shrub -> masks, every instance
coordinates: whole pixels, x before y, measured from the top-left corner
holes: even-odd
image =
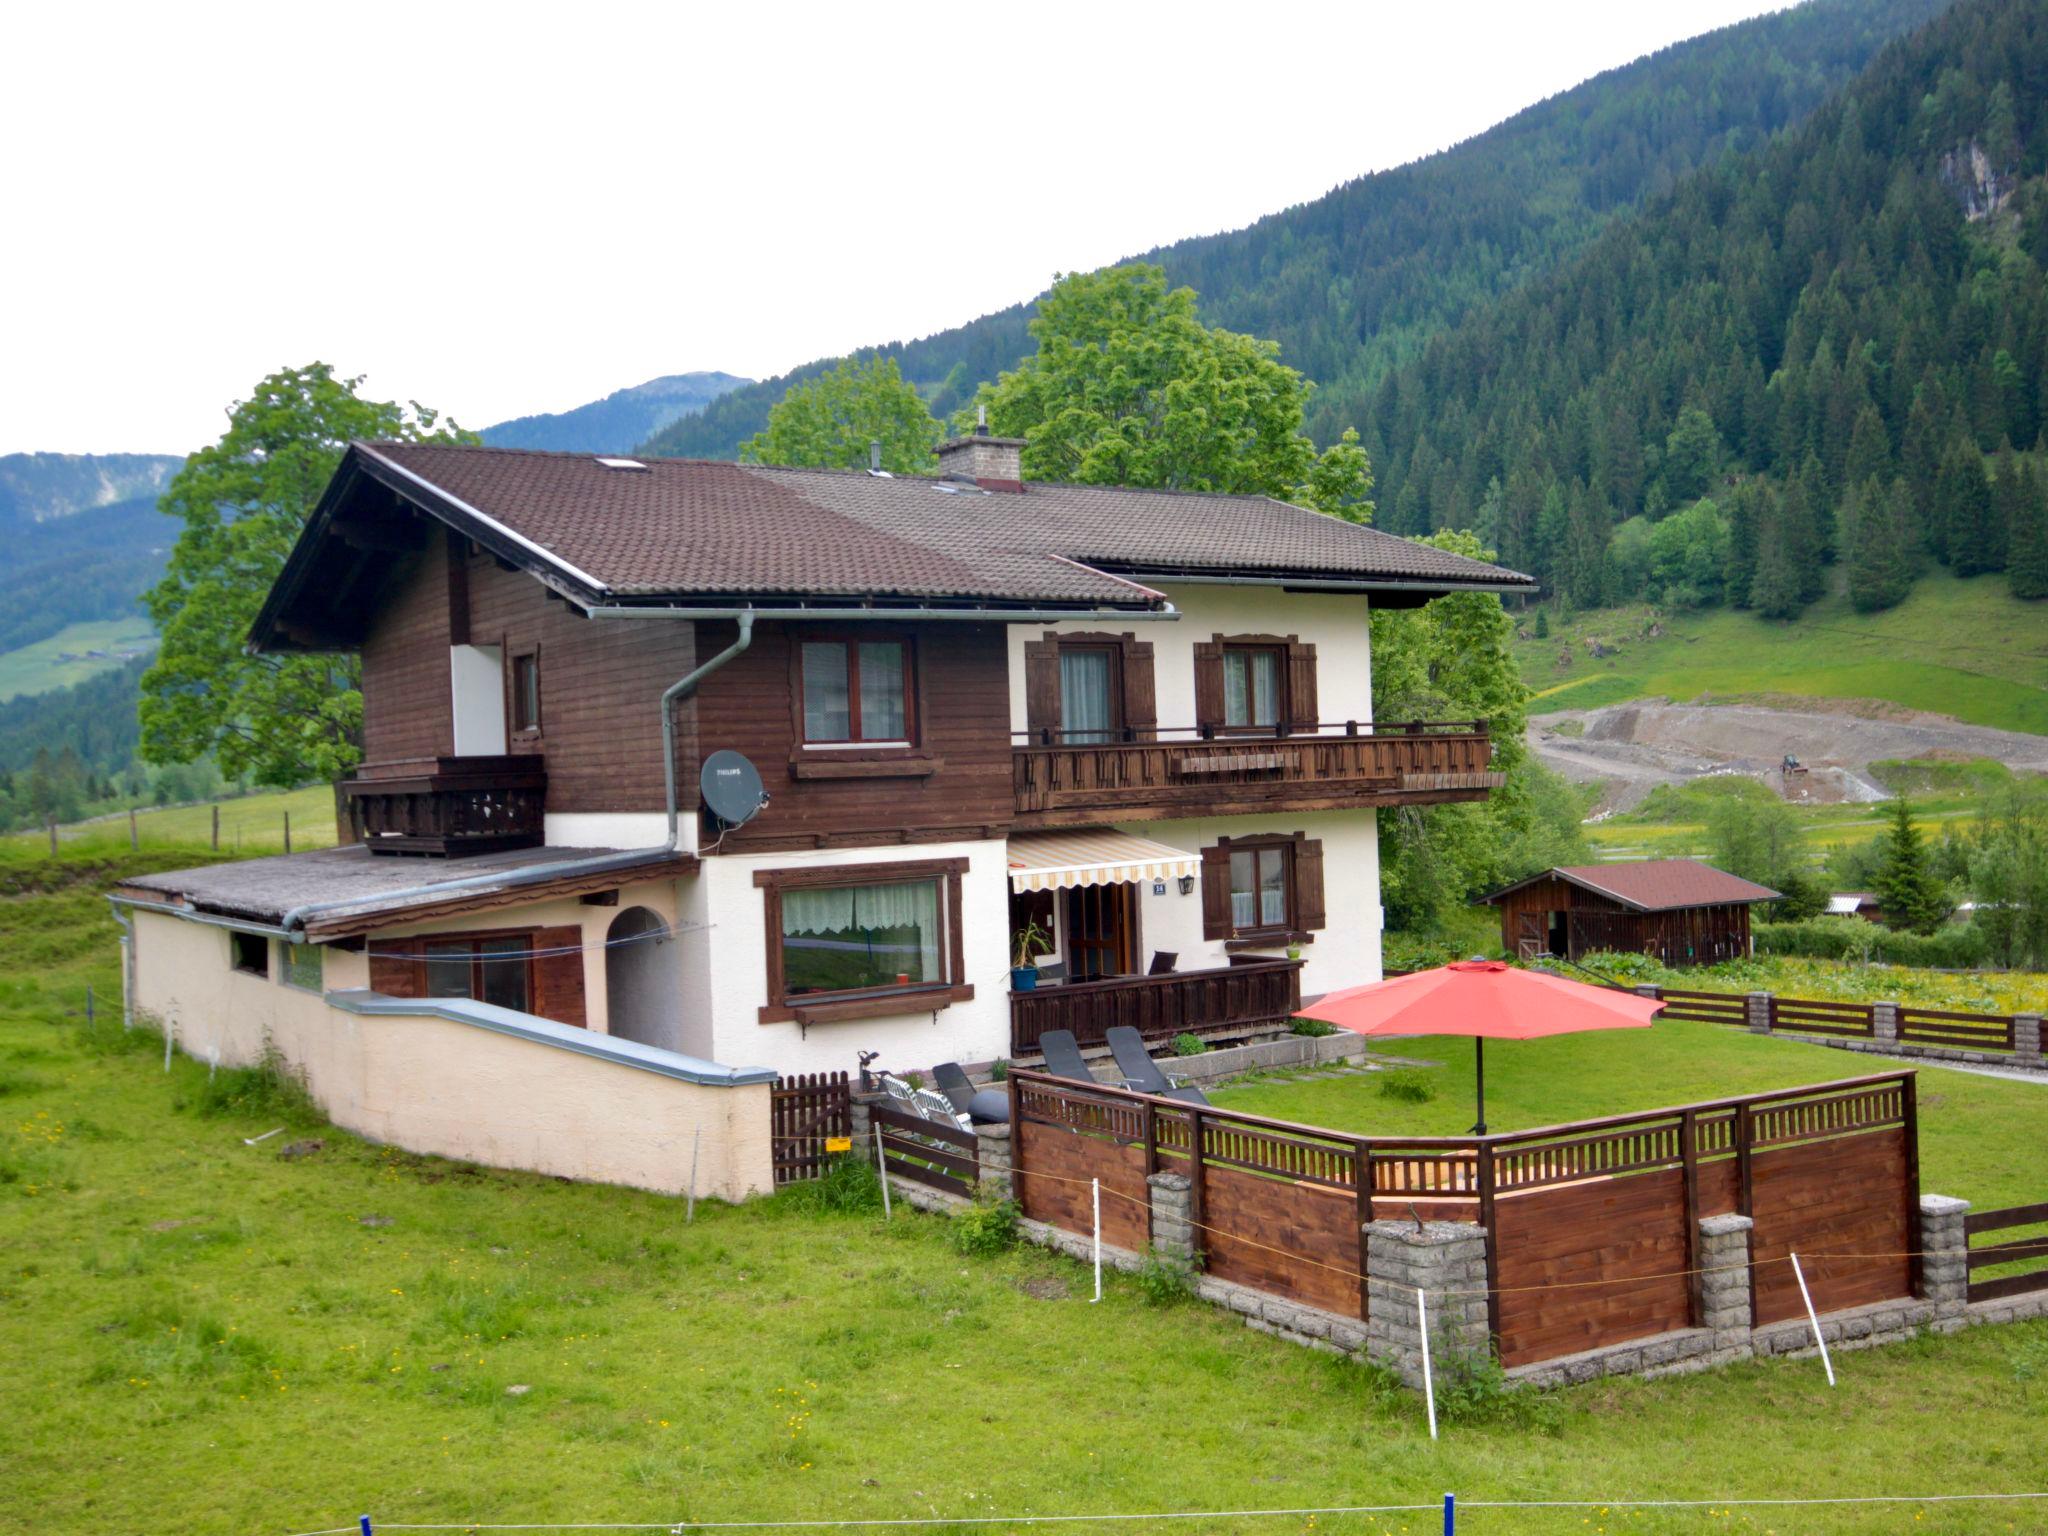
[[[1381,1073],[1378,1078],[1377,1092],[1383,1097],[1405,1103],[1424,1103],[1434,1098],[1434,1086],[1422,1072],[1411,1070],[1399,1070]]]
[[[1547,1429],[1554,1427],[1557,1419],[1556,1403],[1543,1392],[1510,1388],[1501,1363],[1490,1348],[1475,1348],[1458,1341],[1445,1323],[1432,1328],[1431,1361],[1435,1400],[1439,1420],[1445,1423],[1496,1424],[1511,1427]]]
[[[949,1235],[953,1245],[961,1253],[972,1256],[988,1257],[1004,1252],[1014,1246],[1018,1237],[1019,1208],[1015,1200],[978,1197],[973,1203],[957,1211],[950,1221]]]
[[[1836,917],[1781,923],[1759,923],[1752,928],[1757,953],[1837,960],[1858,960],[1927,968],[1968,969],[1984,965],[1989,950],[1985,937],[1974,923],[1946,926],[1929,935],[1913,934],[1857,919]]]
[[[1312,1038],[1323,1038],[1340,1032],[1337,1027],[1321,1020],[1297,1018],[1291,1021],[1290,1031],[1293,1035]]]
[[[1201,1039],[1190,1033],[1183,1033],[1174,1037],[1172,1044],[1173,1054],[1178,1057],[1189,1057],[1203,1054],[1209,1049]]]
[[[991,1063],[990,1070],[990,1077],[993,1082],[1001,1082],[1006,1081],[1012,1065],[1007,1058],[998,1058]]]
[[[227,1116],[274,1117],[292,1123],[307,1123],[321,1118],[300,1076],[290,1068],[279,1051],[268,1047],[257,1063],[246,1067],[220,1069],[210,1074],[198,1092],[194,1106],[203,1117]]]
[[[1147,1252],[1134,1276],[1141,1296],[1147,1304],[1160,1307],[1176,1305],[1193,1299],[1195,1295],[1195,1274],[1192,1262],[1178,1254],[1163,1252],[1155,1248]]]

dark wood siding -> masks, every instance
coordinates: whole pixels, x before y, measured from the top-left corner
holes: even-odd
[[[1550,913],[1564,913],[1567,938],[1565,959],[1577,960],[1594,951],[1651,954],[1667,965],[1707,964],[1748,954],[1751,912],[1745,904],[1727,904],[1644,913],[1552,876],[1500,896],[1501,944],[1510,956],[1551,950]]]
[[[548,594],[543,586],[525,573],[504,571],[486,556],[467,561],[471,643],[504,646],[504,654],[537,647],[540,659],[541,731],[511,736],[512,753],[544,753],[548,774],[547,810],[552,813],[658,812],[665,805],[658,703],[662,692],[697,663],[692,623],[666,620],[592,620]],[[441,660],[441,695],[447,697],[446,657]]]
[[[702,755],[721,748],[741,751],[757,766],[772,802],[759,818],[725,837],[726,851],[940,840],[1004,835],[1013,814],[1006,640],[998,625],[948,623],[887,630],[914,641],[919,739],[909,748],[801,749],[792,642],[806,627],[763,622],[749,650],[707,678],[685,717],[680,769],[688,806],[695,809],[697,765]],[[735,625],[706,624],[699,644],[707,657],[732,642]]]
[[[397,557],[376,604],[362,647],[363,736],[366,761],[376,763],[449,755],[454,750],[449,650],[449,588],[447,558],[442,542],[434,539],[419,553]]]

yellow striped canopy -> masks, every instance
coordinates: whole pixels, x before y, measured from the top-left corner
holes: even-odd
[[[1055,832],[1013,836],[1008,842],[1008,866],[1013,891],[1048,890],[1196,876],[1199,871],[1198,855],[1129,834],[1114,832],[1080,831],[1068,833]]]

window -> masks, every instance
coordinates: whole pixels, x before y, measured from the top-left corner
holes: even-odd
[[[541,705],[539,659],[537,650],[515,653],[511,660],[510,703],[511,726],[515,733],[538,734],[541,728]]]
[[[1233,851],[1230,856],[1230,892],[1232,925],[1237,931],[1292,928],[1290,908],[1292,847],[1282,844]]]
[[[229,935],[231,968],[238,972],[267,978],[269,974],[269,941],[261,935],[232,931]]]
[[[962,983],[961,882],[968,861],[948,859],[755,872],[755,884],[765,891],[768,1003],[759,1011],[762,1022],[793,1020],[806,1024],[826,1019],[923,1012],[973,997],[973,986]]]
[[[870,743],[908,744],[910,737],[910,647],[902,640],[811,640],[800,645],[799,678],[804,742],[810,746]]]
[[[785,992],[789,997],[945,982],[939,884],[935,879],[789,891],[782,900],[781,927]]]
[[[1246,948],[1270,947],[1283,942],[1307,942],[1312,932],[1326,925],[1322,841],[1297,833],[1222,839],[1201,851],[1204,938]]]
[[[1227,646],[1223,651],[1224,725],[1239,728],[1268,728],[1277,726],[1282,717],[1283,650],[1278,647]]]
[[[532,936],[521,934],[486,937],[465,937],[428,942],[425,947],[426,996],[440,998],[467,998],[526,1013],[531,1001],[530,957],[533,947]]]
[[[324,990],[324,949],[317,944],[278,941],[279,979],[284,985],[318,994]]]
[[[1059,652],[1061,717],[1061,738],[1067,744],[1105,743],[1117,739],[1120,714],[1116,681],[1118,654],[1106,646],[1061,645]]]

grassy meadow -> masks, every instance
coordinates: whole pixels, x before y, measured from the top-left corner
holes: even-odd
[[[885,1223],[856,1178],[741,1207],[701,1206],[692,1225],[676,1200],[416,1157],[334,1131],[276,1078],[162,1060],[155,1035],[119,1029],[111,926],[97,892],[129,862],[74,849],[54,863],[11,847],[0,861],[0,1386],[11,1411],[0,1449],[0,1530],[249,1533],[347,1527],[364,1510],[386,1523],[873,1519],[1432,1504],[1440,1497],[1593,1500],[1590,1509],[1468,1512],[1460,1528],[1484,1533],[2015,1531],[2027,1522],[2014,1507],[1623,1509],[1612,1500],[2020,1490],[2039,1483],[2039,1427],[2048,1408],[2048,1323],[1983,1330],[1840,1359],[1832,1392],[1813,1361],[1774,1362],[1657,1383],[1618,1381],[1463,1409],[1432,1445],[1418,1403],[1372,1370],[1270,1340],[1207,1308],[1150,1302],[1137,1282],[1114,1277],[1097,1307],[1081,1267],[1033,1249],[969,1258],[944,1220],[901,1210]],[[1847,1073],[1863,1063],[1704,1025],[1543,1042],[1495,1052],[1493,1115],[1504,1124]],[[2010,1168],[2042,1119],[2023,1086],[1927,1073],[1928,1186],[1991,1200],[2022,1192]],[[1422,1103],[1384,1098],[1362,1078],[1230,1090],[1229,1103],[1375,1127],[1458,1128],[1469,1121],[1465,1043],[1424,1041],[1402,1049],[1442,1062]],[[1186,1523],[1207,1533],[1433,1532],[1432,1515],[1219,1517]],[[168,844],[138,856],[153,868],[205,856]],[[91,1030],[81,1016],[88,983],[103,1001]]]
[[[220,843],[218,854],[210,846],[213,802],[138,811],[135,818],[136,838],[144,851],[183,847],[193,852],[192,863],[214,862],[221,858],[283,852],[285,819],[288,813],[294,851],[335,845],[334,793],[330,785],[316,785],[289,791],[259,793],[219,801]],[[59,846],[68,852],[108,855],[126,853],[131,845],[129,816],[125,812],[59,826]],[[34,830],[0,836],[0,860],[9,848],[29,857],[48,851],[48,830]]]
[[[1532,711],[1595,708],[1636,698],[1663,696],[1675,701],[1874,700],[2003,729],[2048,734],[2048,607],[2012,599],[2002,576],[1960,579],[1941,571],[1921,577],[1905,602],[1880,614],[1857,614],[1839,592],[1829,594],[1791,623],[1723,609],[1691,613],[1635,606],[1550,618],[1550,635],[1535,637],[1533,614],[1519,617],[1516,655],[1524,680],[1533,691]],[[1587,641],[1597,640],[1611,655],[1592,655]]]
[[[149,621],[138,615],[127,618],[74,623],[46,639],[0,654],[0,702],[65,687],[123,664],[117,656],[86,657],[86,651],[140,651],[154,648],[157,639]],[[65,661],[66,653],[78,659]]]

